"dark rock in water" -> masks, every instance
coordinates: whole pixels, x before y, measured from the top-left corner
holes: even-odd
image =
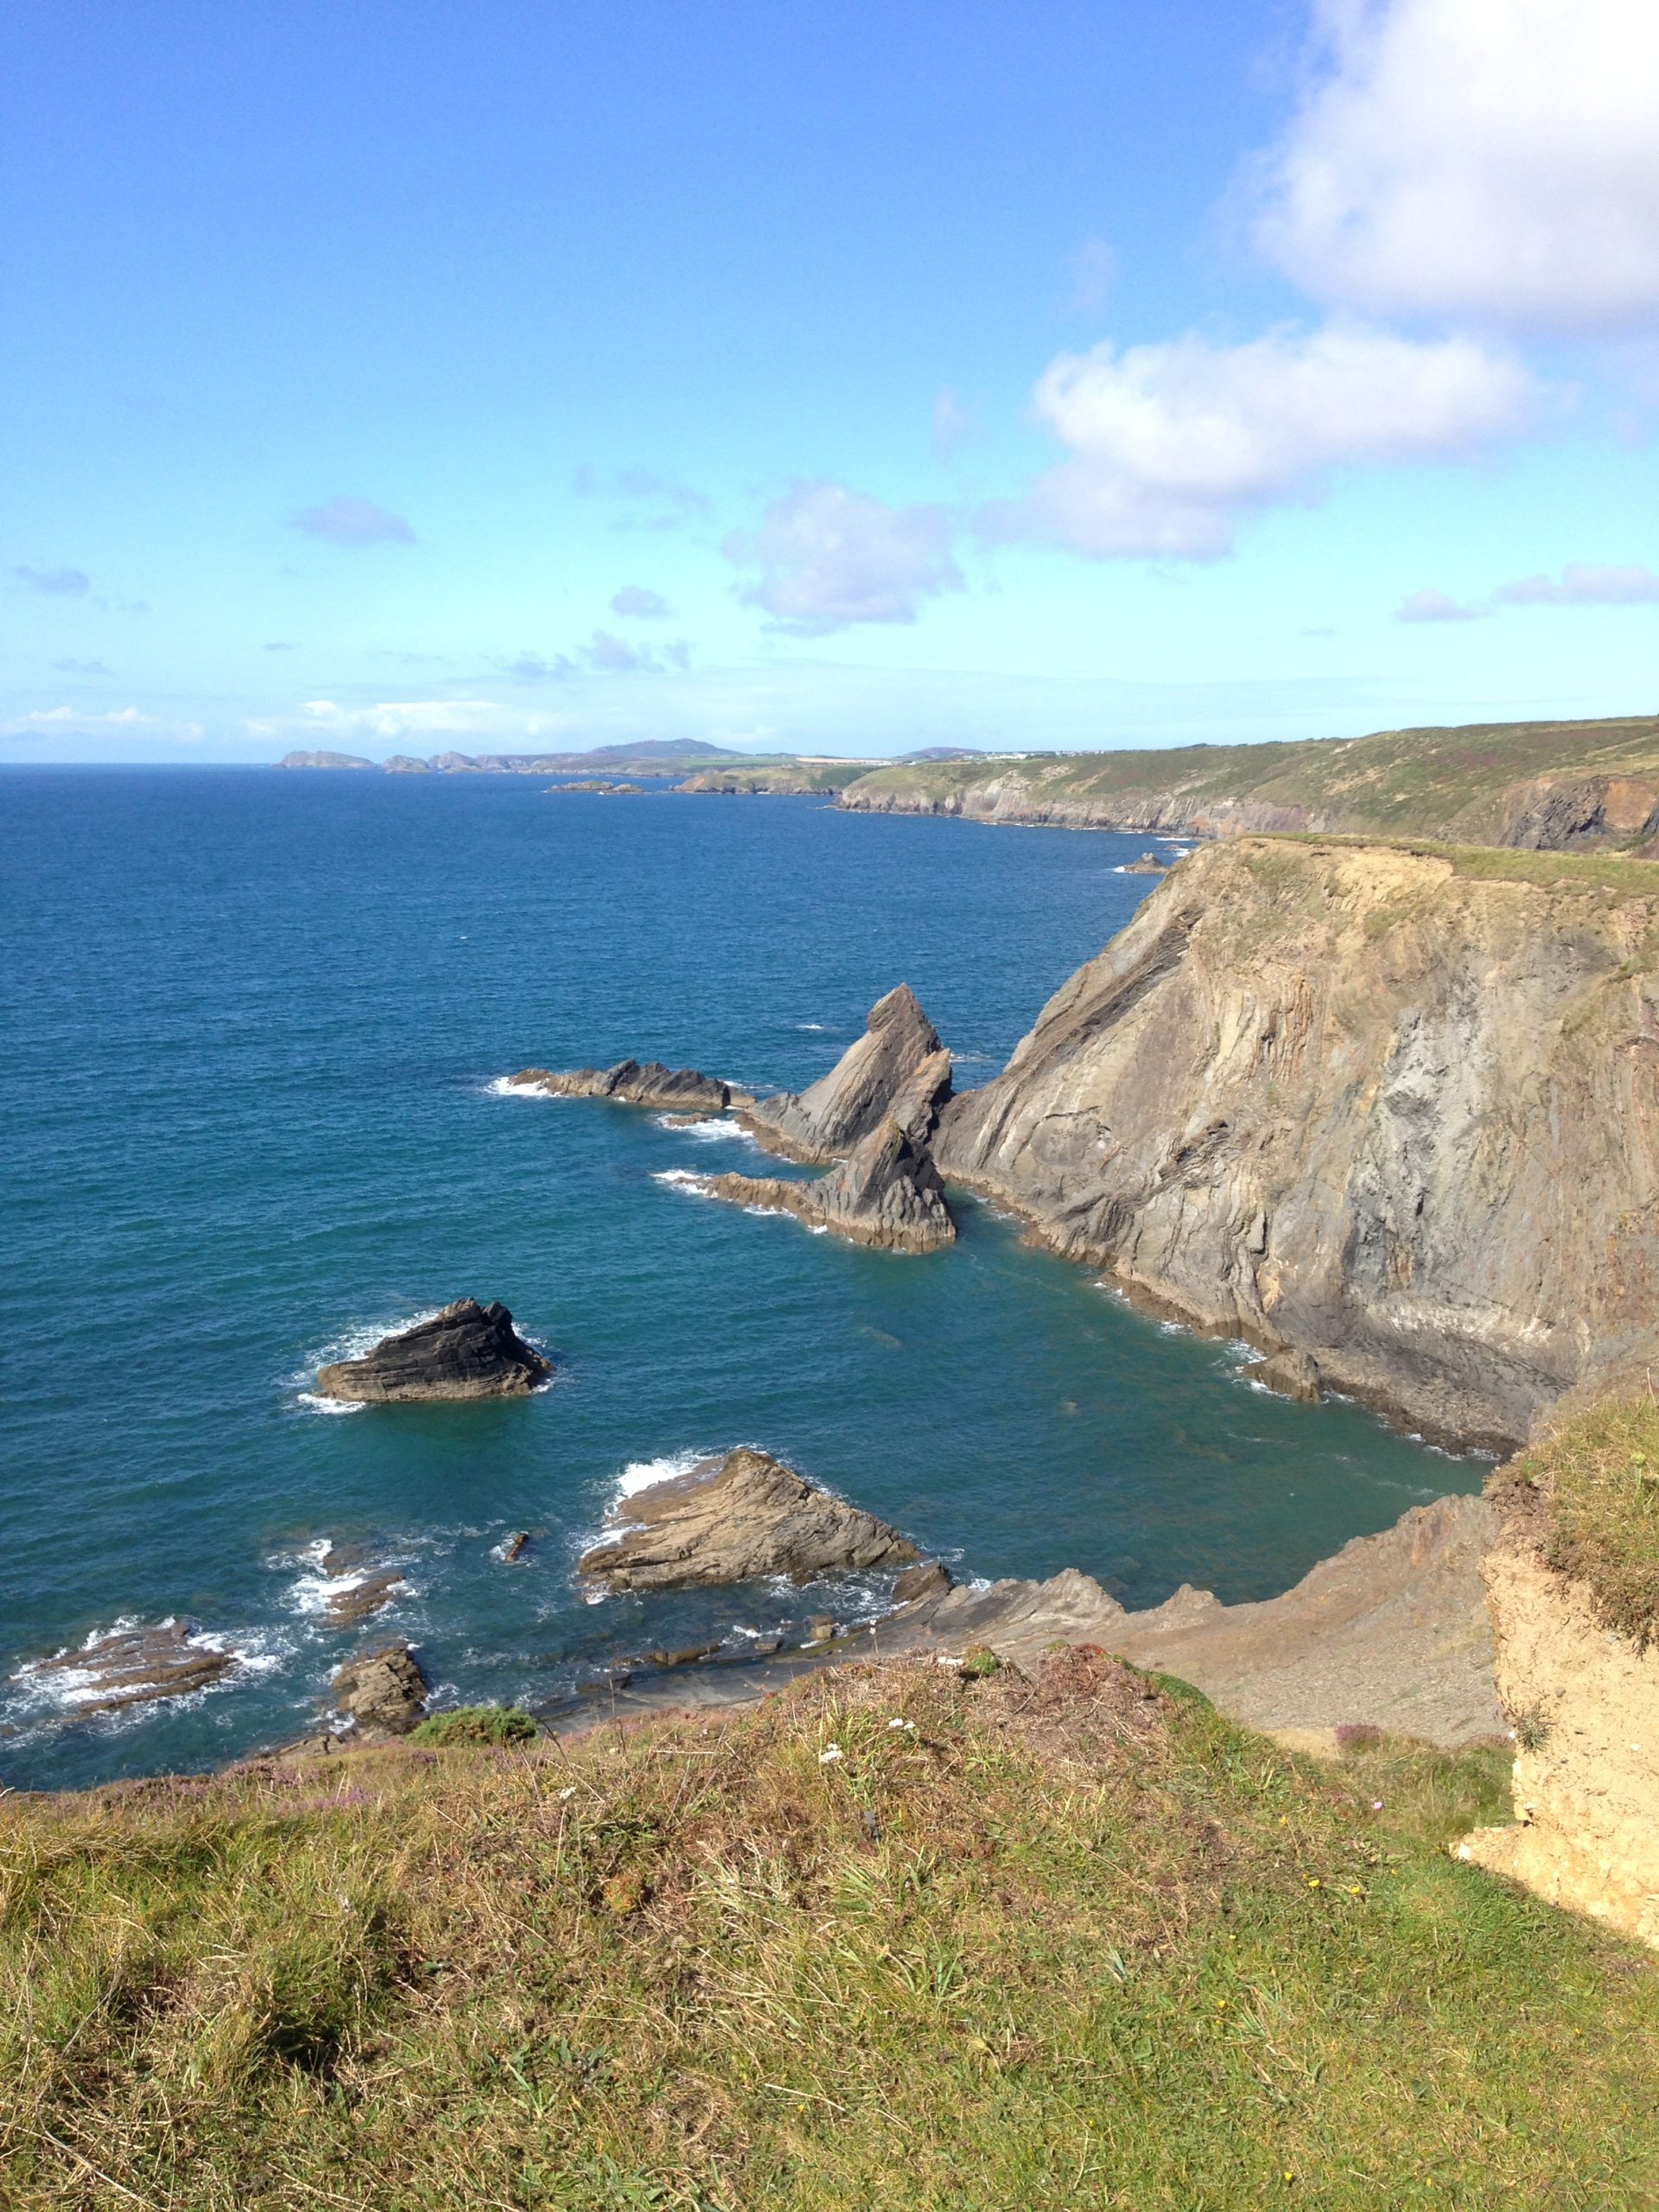
[[[388,1567],[365,1573],[347,1587],[331,1593],[325,1602],[324,1616],[331,1626],[355,1625],[383,1611],[406,1586],[402,1568]]]
[[[509,1535],[501,1546],[500,1556],[505,1563],[516,1563],[522,1558],[531,1540],[530,1531],[516,1531]]]
[[[61,1688],[73,1718],[87,1718],[167,1698],[188,1695],[213,1685],[235,1666],[238,1654],[207,1644],[189,1623],[169,1621],[153,1627],[116,1630],[79,1649],[35,1662],[24,1670],[28,1680]]]
[[[907,1569],[897,1578],[892,1595],[895,1605],[914,1604],[922,1600],[943,1596],[952,1587],[953,1579],[949,1570],[941,1560],[923,1561]]]
[[[1167,872],[1169,864],[1153,851],[1144,852],[1134,861],[1126,865],[1122,872],[1141,874],[1160,874]]]
[[[318,1371],[315,1388],[322,1395],[351,1402],[378,1403],[474,1400],[525,1395],[552,1372],[550,1363],[515,1333],[510,1312],[498,1301],[486,1307],[464,1298],[412,1328],[384,1338],[363,1358],[326,1365]]]
[[[423,1671],[408,1644],[393,1643],[361,1655],[341,1666],[333,1675],[331,1688],[334,1701],[346,1714],[359,1737],[374,1738],[408,1733],[423,1717],[428,1685]]]
[[[733,1203],[786,1211],[854,1241],[883,1249],[916,1252],[936,1250],[955,1240],[956,1231],[931,1153],[891,1119],[883,1122],[830,1173],[807,1184],[729,1173],[710,1178],[702,1185],[709,1195]]]
[[[515,1089],[538,1089],[552,1096],[595,1097],[655,1109],[683,1111],[721,1111],[747,1096],[723,1082],[692,1069],[671,1070],[660,1061],[641,1064],[629,1058],[606,1070],[582,1069],[560,1072],[535,1068],[524,1069],[509,1079]]]
[[[805,1642],[809,1644],[821,1644],[831,1641],[835,1634],[836,1624],[832,1615],[821,1614],[809,1618],[805,1624]]]
[[[729,1584],[782,1574],[803,1580],[823,1572],[905,1564],[915,1560],[916,1548],[893,1529],[812,1484],[764,1452],[742,1447],[700,1463],[687,1473],[633,1494],[619,1510],[632,1525],[613,1541],[591,1549],[579,1562],[578,1573],[621,1592]]]
[[[657,1667],[670,1669],[689,1665],[708,1658],[720,1650],[720,1641],[672,1650],[654,1649],[648,1656],[650,1662]]]
[[[1310,1354],[1300,1350],[1283,1350],[1249,1370],[1250,1378],[1274,1393],[1305,1402],[1318,1403],[1322,1395],[1318,1364]]]
[[[935,1030],[906,984],[900,984],[877,1002],[868,1015],[866,1030],[828,1074],[798,1095],[782,1093],[755,1102],[742,1110],[745,1123],[763,1143],[788,1157],[815,1165],[844,1155],[893,1115],[925,1063],[938,1061],[931,1076],[933,1112],[950,1094],[950,1063]]]

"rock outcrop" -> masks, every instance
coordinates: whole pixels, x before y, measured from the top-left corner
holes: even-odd
[[[627,1058],[606,1070],[582,1069],[561,1072],[527,1067],[509,1078],[512,1090],[541,1090],[553,1096],[601,1098],[663,1110],[690,1112],[722,1112],[747,1096],[728,1084],[691,1069],[671,1070],[661,1062],[639,1063]]]
[[[1599,1623],[1582,1586],[1548,1568],[1522,1529],[1511,1525],[1483,1564],[1497,1644],[1497,1687],[1515,1732],[1514,1825],[1476,1830],[1458,1847],[1458,1855],[1511,1878],[1553,1904],[1585,1913],[1659,1948],[1659,1645],[1644,1649]]]
[[[359,1656],[337,1669],[331,1680],[333,1700],[347,1719],[355,1735],[363,1740],[376,1740],[409,1733],[424,1715],[428,1683],[412,1649],[404,1643],[392,1643]]]
[[[326,1365],[318,1370],[315,1388],[321,1395],[361,1403],[468,1401],[525,1395],[552,1373],[550,1363],[514,1332],[511,1313],[497,1301],[486,1307],[468,1297],[456,1301],[416,1325],[384,1338],[361,1358]]]
[[[804,1164],[823,1164],[845,1155],[891,1117],[916,1131],[912,1086],[921,1080],[931,1113],[950,1092],[949,1059],[935,1031],[907,985],[900,984],[878,1001],[867,1017],[866,1030],[828,1073],[800,1094],[780,1093],[750,1103],[740,1117],[766,1147]]]
[[[782,1574],[803,1580],[823,1573],[907,1565],[918,1558],[916,1548],[892,1528],[810,1483],[770,1455],[747,1446],[701,1462],[688,1473],[634,1493],[620,1510],[631,1525],[581,1558],[578,1574],[620,1592],[731,1584]]]
[[[1161,1310],[1273,1353],[1300,1353],[1299,1391],[1323,1383],[1389,1410],[1438,1438],[1503,1448],[1524,1437],[1537,1410],[1649,1340],[1659,1310],[1659,889],[1572,873],[1577,863],[1492,856],[1466,871],[1455,858],[1392,848],[1239,837],[1200,849],[1165,878],[1121,935],[1057,993],[1000,1077],[945,1106],[933,1147],[941,1172],[1024,1213],[1044,1239]]]
[[[936,1250],[955,1240],[956,1231],[930,1147],[939,1109],[950,1093],[950,1055],[942,1049],[927,1055],[899,1090],[887,1113],[829,1173],[808,1182],[728,1173],[709,1178],[701,1185],[709,1195],[729,1202],[787,1212],[855,1242],[882,1249],[917,1253]]]
[[[726,1173],[707,1179],[701,1185],[710,1196],[732,1203],[788,1213],[857,1243],[889,1250],[925,1254],[953,1243],[957,1232],[931,1153],[915,1142],[898,1123],[888,1119],[862,1140],[851,1154],[826,1174],[807,1182]]]
[[[75,1719],[90,1719],[136,1706],[194,1694],[214,1686],[236,1666],[238,1653],[216,1640],[209,1642],[191,1623],[171,1619],[153,1626],[117,1629],[73,1650],[33,1662],[19,1671],[18,1679],[48,1689]]]

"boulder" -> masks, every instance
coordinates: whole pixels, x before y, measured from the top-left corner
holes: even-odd
[[[745,1096],[727,1084],[693,1069],[671,1070],[658,1060],[645,1063],[626,1059],[606,1070],[584,1068],[560,1072],[534,1067],[522,1070],[509,1079],[514,1090],[541,1090],[551,1096],[594,1097],[659,1109],[723,1111]]]
[[[498,1301],[484,1307],[470,1298],[457,1300],[416,1326],[385,1338],[362,1358],[326,1365],[318,1370],[315,1388],[321,1395],[352,1402],[374,1403],[474,1400],[525,1395],[552,1373],[550,1363],[514,1332],[511,1313]]]
[[[392,1643],[359,1656],[335,1670],[331,1684],[334,1700],[348,1719],[355,1733],[363,1738],[381,1738],[409,1733],[424,1715],[428,1684],[421,1667],[408,1644]]]
[[[1308,1403],[1319,1403],[1322,1395],[1318,1364],[1309,1353],[1288,1348],[1277,1352],[1249,1370],[1250,1378],[1275,1394]]]
[[[1154,852],[1148,850],[1142,853],[1135,861],[1126,864],[1123,872],[1139,874],[1160,874],[1167,872],[1169,864]]]
[[[825,1572],[901,1566],[916,1560],[916,1548],[893,1529],[816,1486],[771,1456],[748,1446],[701,1461],[687,1473],[635,1493],[618,1510],[630,1525],[582,1557],[578,1574],[620,1592],[733,1584],[782,1574],[801,1581]]]
[[[22,1678],[61,1688],[67,1707],[75,1719],[86,1719],[171,1697],[189,1695],[214,1685],[237,1664],[237,1652],[205,1640],[191,1624],[174,1618],[154,1626],[118,1629],[75,1649],[33,1663],[19,1672]]]
[[[866,1030],[829,1073],[799,1094],[779,1093],[752,1103],[743,1112],[742,1120],[762,1143],[787,1157],[816,1165],[845,1155],[892,1115],[925,1064],[935,1063],[927,1079],[934,1116],[950,1092],[950,1062],[938,1037],[908,986],[901,983],[876,1003],[867,1018]]]

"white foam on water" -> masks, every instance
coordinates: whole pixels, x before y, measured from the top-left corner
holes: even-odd
[[[830,1033],[830,1025],[810,1021],[793,1024],[793,1027],[799,1032],[816,1033]]]
[[[702,1449],[693,1449],[648,1460],[627,1464],[615,1480],[613,1495],[617,1504],[645,1490],[689,1473],[699,1463],[713,1455]]]
[[[3,1704],[18,1720],[42,1722],[73,1718],[80,1709],[111,1693],[105,1673],[95,1665],[80,1668],[59,1663],[71,1656],[67,1646],[47,1659],[24,1662],[8,1677],[13,1694]],[[195,1630],[186,1636],[188,1649],[231,1656],[234,1663],[223,1675],[188,1693],[137,1701],[98,1718],[108,1725],[130,1725],[159,1708],[192,1708],[203,1698],[250,1679],[281,1670],[289,1653],[274,1640],[253,1631],[226,1632]],[[111,1638],[141,1632],[145,1625],[137,1616],[121,1616],[108,1625],[90,1630],[77,1649],[90,1655]],[[175,1627],[178,1617],[169,1615],[151,1624],[156,1630]]]
[[[708,1186],[709,1179],[701,1173],[685,1169],[670,1168],[653,1172],[652,1179],[669,1186],[686,1190],[691,1194],[702,1197],[712,1197]]]
[[[535,1098],[543,1100],[563,1100],[563,1094],[550,1092],[538,1084],[521,1083],[505,1075],[493,1078],[484,1085],[484,1090],[488,1095],[502,1097]]]
[[[367,1402],[335,1400],[323,1397],[315,1393],[302,1391],[297,1394],[296,1404],[308,1413],[327,1415],[343,1415],[367,1411]]]
[[[691,1122],[677,1122],[668,1116],[652,1116],[658,1126],[669,1129],[694,1141],[705,1142],[734,1140],[753,1142],[748,1133],[735,1119],[728,1116],[711,1117]]]
[[[364,1402],[325,1399],[309,1388],[320,1367],[363,1357],[385,1338],[406,1332],[435,1318],[442,1307],[427,1307],[411,1315],[397,1316],[353,1325],[329,1343],[305,1352],[302,1367],[283,1378],[284,1387],[296,1392],[296,1402],[308,1413],[344,1414],[364,1410]]]

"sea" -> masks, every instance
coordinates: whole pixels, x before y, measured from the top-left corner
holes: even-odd
[[[1289,1404],[1254,1385],[1247,1352],[1147,1319],[1082,1268],[1028,1246],[1016,1220],[959,1196],[959,1243],[929,1257],[883,1254],[699,1197],[687,1175],[764,1162],[728,1116],[684,1125],[644,1110],[514,1092],[514,1071],[659,1057],[765,1090],[802,1087],[832,1065],[881,993],[907,981],[955,1055],[959,1089],[992,1075],[1058,986],[1125,924],[1157,879],[1123,872],[1147,839],[840,812],[821,800],[556,792],[534,777],[199,769],[13,769],[0,774],[5,1389],[0,1412],[0,1786],[50,1789],[226,1762],[315,1726],[333,1669],[366,1642],[404,1638],[417,1647],[439,1700],[556,1706],[649,1649],[719,1639],[734,1653],[816,1611],[872,1618],[888,1598],[880,1579],[590,1600],[572,1567],[634,1489],[738,1442],[757,1444],[899,1528],[967,1579],[1085,1571],[1136,1607],[1190,1583],[1235,1602],[1282,1592],[1319,1558],[1442,1491],[1477,1488],[1484,1467],[1434,1452],[1356,1406]],[[346,1410],[312,1394],[315,1369],[463,1295],[500,1300],[556,1365],[550,1386],[516,1402]],[[114,1628],[173,1621],[235,1664],[195,1697],[95,1717],[74,1670],[37,1669]],[[330,1597],[388,1567],[403,1578],[391,1605],[366,1626],[331,1622]],[[532,1541],[514,1565],[499,1550],[517,1529]]]

